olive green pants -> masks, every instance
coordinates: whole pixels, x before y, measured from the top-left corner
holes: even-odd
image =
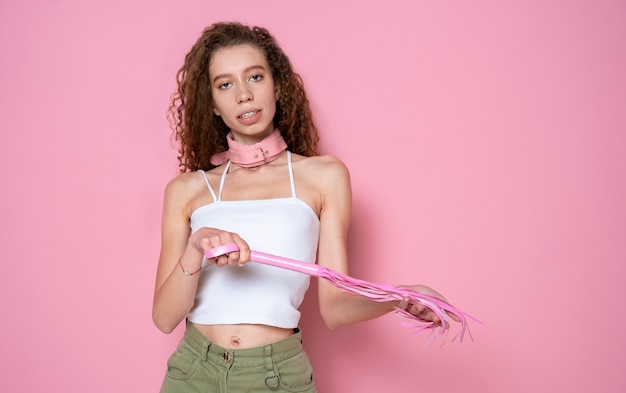
[[[239,393],[284,392],[316,393],[312,367],[302,345],[300,331],[288,338],[273,344],[257,348],[234,350],[222,348],[210,342],[192,325],[188,323],[186,332],[177,349],[168,360],[166,373],[160,393],[169,393],[204,392],[209,393]]]

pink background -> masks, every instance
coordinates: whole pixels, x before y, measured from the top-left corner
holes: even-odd
[[[320,392],[626,392],[624,286],[626,251],[626,3],[622,1],[423,1],[345,2],[322,0],[309,3],[286,1],[59,1],[0,2],[1,220],[0,306],[3,313],[0,341],[0,392],[155,392],[182,330],[164,336],[151,324],[150,309],[158,250],[162,190],[177,170],[165,115],[177,68],[203,27],[217,20],[235,20],[266,26],[275,34],[305,80],[321,132],[323,151],[340,157],[351,169],[355,197],[351,244],[352,275],[378,282],[425,283],[441,291],[456,305],[486,322],[486,326],[471,325],[476,341],[423,348],[424,338],[412,335],[392,316],[332,331],[321,325],[313,289],[304,305],[305,344],[314,363]]]

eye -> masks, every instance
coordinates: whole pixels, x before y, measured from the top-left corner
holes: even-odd
[[[226,89],[232,86],[232,83],[228,82],[223,82],[225,83],[222,83],[218,85],[218,89]]]
[[[262,80],[263,78],[263,76],[259,74],[255,74],[250,77],[251,82],[252,81],[257,82]]]

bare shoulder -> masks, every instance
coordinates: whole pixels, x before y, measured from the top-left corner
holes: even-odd
[[[176,206],[180,209],[183,209],[189,215],[193,210],[197,204],[199,199],[203,197],[207,189],[206,182],[202,173],[198,172],[186,172],[178,175],[167,184],[165,190],[165,203],[172,207]],[[205,172],[209,179],[217,175],[211,172]]]
[[[351,197],[351,188],[350,175],[348,169],[344,163],[336,157],[328,155],[310,157],[298,156],[294,158],[294,173],[296,176],[297,188],[299,197],[304,200],[312,206],[319,216],[331,206],[335,206],[344,211],[348,211],[347,205]]]
[[[195,188],[201,179],[201,174],[196,172],[186,172],[178,175],[170,181],[166,186],[165,191],[166,195],[173,194],[182,196],[190,191]]]
[[[340,180],[342,179],[349,180],[349,171],[345,164],[341,160],[336,157],[331,155],[327,155],[308,157],[295,155],[294,158],[294,163],[297,163],[300,168],[302,173],[306,175],[310,175],[330,180]]]

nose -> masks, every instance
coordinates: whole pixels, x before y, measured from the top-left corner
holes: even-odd
[[[241,103],[253,100],[254,98],[253,94],[251,90],[248,86],[244,84],[245,85],[241,85],[237,93],[237,103]]]

